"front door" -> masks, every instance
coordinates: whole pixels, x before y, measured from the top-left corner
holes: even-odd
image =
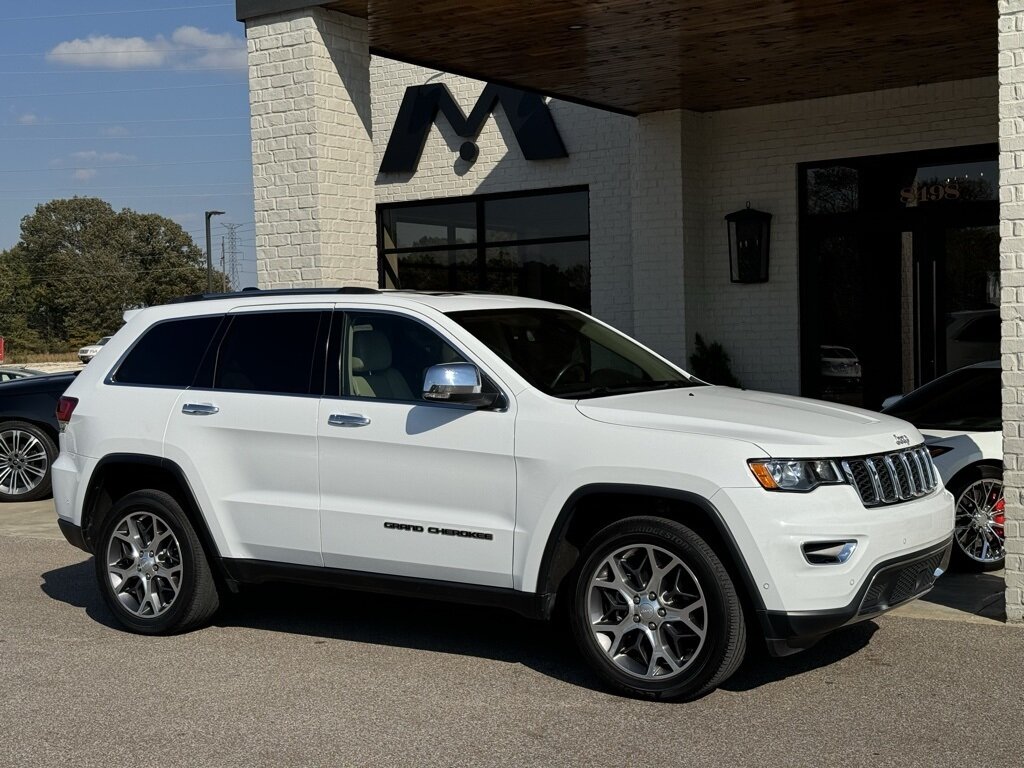
[[[359,310],[336,314],[328,358],[341,364],[328,366],[327,396],[321,401],[317,423],[321,501],[321,534],[324,566],[359,571],[510,588],[512,584],[512,552],[516,502],[514,450],[515,405],[509,397],[501,408],[485,410],[423,402],[421,394],[424,373],[430,365],[467,360],[454,344],[410,314]]]

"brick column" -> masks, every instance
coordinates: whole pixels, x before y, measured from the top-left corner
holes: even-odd
[[[1024,623],[1024,460],[1024,0],[999,0],[999,27],[1000,207],[1000,234],[1001,296],[1004,472],[1006,507],[1006,611],[1009,622]]]
[[[631,144],[631,191],[634,336],[682,367],[688,367],[684,280],[683,241],[682,114],[679,110],[640,115],[637,119]]]
[[[262,288],[312,286],[377,285],[377,267],[368,35],[366,21],[316,6],[297,11],[260,17],[247,21],[258,284]]]

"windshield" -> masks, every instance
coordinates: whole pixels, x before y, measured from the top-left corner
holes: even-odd
[[[910,422],[920,429],[928,429],[990,431],[1001,430],[1001,372],[999,368],[963,368],[933,381],[910,393],[882,412]]]
[[[112,337],[108,336],[109,337],[105,337],[101,338],[97,344],[98,346],[102,346],[106,344]]]
[[[451,312],[450,317],[475,336],[535,387],[550,395],[574,399],[678,387],[700,386],[701,382],[691,378],[645,350],[628,338],[579,313],[564,309],[524,309]]]

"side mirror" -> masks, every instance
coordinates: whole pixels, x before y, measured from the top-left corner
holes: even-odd
[[[486,407],[494,404],[497,395],[483,393],[481,375],[479,369],[471,363],[451,363],[431,366],[426,372],[423,385],[423,398],[428,401],[459,404],[477,407]]]
[[[882,411],[894,405],[900,401],[905,395],[900,394],[891,396],[883,400],[882,407]]]

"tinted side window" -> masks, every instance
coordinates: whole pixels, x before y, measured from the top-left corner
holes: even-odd
[[[233,316],[220,346],[214,380],[214,389],[220,389],[285,394],[310,394],[319,328],[322,318],[327,316],[319,311],[295,311],[288,312],[244,313]],[[318,385],[314,394],[320,394]]]
[[[184,388],[192,385],[198,367],[221,321],[223,316],[207,316],[160,323],[149,329],[135,345],[121,364],[112,378],[116,383]]]

